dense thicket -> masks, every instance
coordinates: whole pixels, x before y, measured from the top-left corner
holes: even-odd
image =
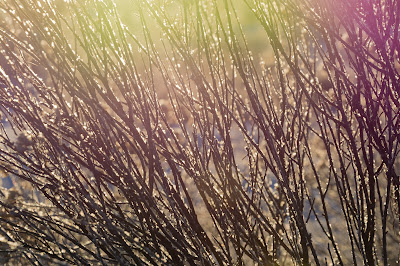
[[[396,0],[256,0],[132,1],[135,32],[124,26],[117,6],[111,1],[6,0],[0,2],[0,107],[2,118],[0,153],[3,184],[0,194],[0,257],[2,263],[63,264],[110,264],[239,265],[257,263],[264,265],[287,264],[362,264],[369,265],[398,263],[400,247],[399,226],[399,149],[399,93],[399,36],[400,2]]]

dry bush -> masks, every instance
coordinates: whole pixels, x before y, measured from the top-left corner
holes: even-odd
[[[399,257],[399,98],[399,36],[400,4],[397,0],[353,1],[300,0],[186,1],[130,1],[136,8],[142,32],[131,32],[124,26],[114,1],[7,0],[0,2],[0,9],[3,13],[0,31],[0,105],[2,121],[0,157],[3,174],[13,184],[0,193],[0,263],[65,264],[145,264],[202,265],[351,264],[397,264]],[[257,42],[247,37],[252,34],[247,21],[256,22]]]

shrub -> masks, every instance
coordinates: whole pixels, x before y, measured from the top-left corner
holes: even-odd
[[[0,213],[0,247],[2,263],[145,264],[263,264],[393,264],[398,263],[399,235],[399,37],[400,4],[394,0],[358,1],[289,0],[198,1],[131,1],[142,29],[134,34],[123,23],[116,6],[111,0],[95,1],[6,0],[0,3],[3,15],[1,27],[0,107],[3,121],[0,158],[3,177],[12,183],[1,190]],[[256,29],[256,41],[247,38]]]

